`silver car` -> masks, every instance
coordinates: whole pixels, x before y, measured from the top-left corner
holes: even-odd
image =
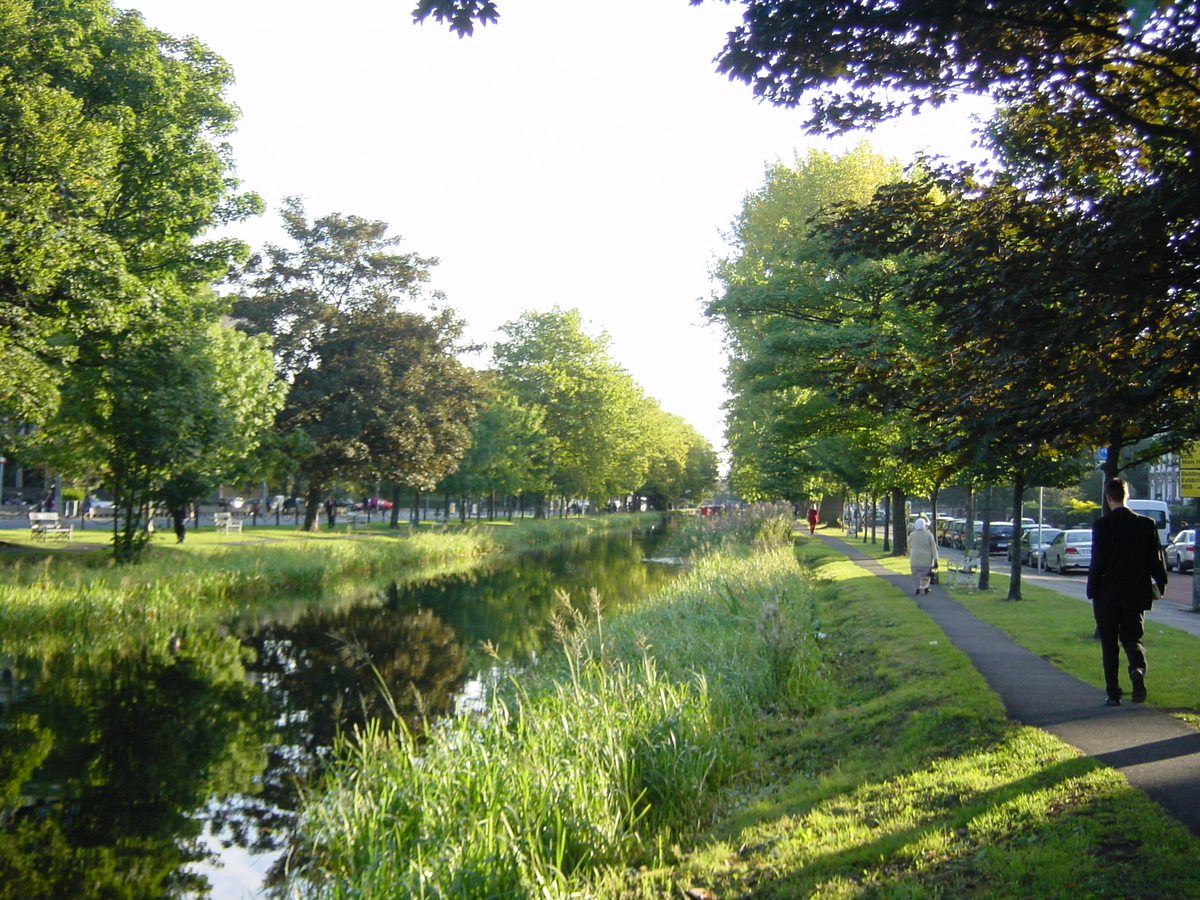
[[[1047,569],[1064,575],[1071,569],[1087,569],[1091,565],[1092,533],[1090,529],[1068,529],[1057,535],[1047,546],[1045,553],[1045,564]]]
[[[1195,530],[1187,529],[1180,532],[1174,536],[1165,548],[1166,565],[1169,570],[1174,569],[1182,573],[1192,570],[1194,566],[1195,538]]]
[[[1034,525],[1025,529],[1020,542],[1020,550],[1021,562],[1026,565],[1037,568],[1045,568],[1045,553],[1049,545],[1057,535],[1061,533],[1061,529],[1045,526]]]

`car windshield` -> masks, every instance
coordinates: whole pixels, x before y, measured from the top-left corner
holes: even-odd
[[[1091,531],[1068,531],[1065,536],[1065,541],[1069,543],[1090,543],[1091,539]]]

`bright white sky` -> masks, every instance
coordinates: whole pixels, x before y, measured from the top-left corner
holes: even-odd
[[[498,327],[526,310],[578,307],[593,331],[611,334],[613,356],[667,410],[683,417],[719,447],[723,439],[723,356],[721,335],[700,313],[713,288],[708,277],[713,261],[727,251],[720,235],[737,215],[744,195],[760,186],[766,164],[817,147],[840,151],[861,138],[828,143],[800,131],[801,114],[757,103],[747,87],[716,75],[713,61],[743,7],[711,1],[694,8],[685,0],[500,0],[501,21],[461,41],[437,23],[412,24],[413,0],[116,0],[117,5],[140,10],[149,25],[176,36],[193,34],[230,62],[238,79],[231,95],[244,114],[232,143],[244,187],[264,195],[272,211],[239,232],[253,246],[281,240],[277,211],[283,196],[302,195],[310,217],[335,212],[387,221],[406,250],[441,259],[431,280],[468,324],[468,336],[479,343],[495,341]],[[905,161],[920,149],[958,159],[971,153],[965,105],[888,127],[869,138],[876,147]]]

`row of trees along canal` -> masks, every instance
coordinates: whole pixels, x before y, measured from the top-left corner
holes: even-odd
[[[996,113],[980,133],[994,160],[987,168],[922,159],[904,168],[862,147],[839,158],[819,153],[768,169],[765,186],[748,196],[734,227],[735,253],[720,266],[724,289],[708,310],[727,327],[732,340],[731,485],[746,497],[804,497],[831,491],[892,497],[895,510],[906,495],[936,496],[940,484],[1011,484],[1014,511],[1027,485],[1072,484],[1104,447],[1106,477],[1200,437],[1196,398],[1200,368],[1200,233],[1200,4],[1124,2],[1036,4],[959,3],[952,18],[920,2],[752,2],[744,25],[732,33],[720,67],[774,103],[796,105],[806,91],[817,97],[807,124],[818,133],[871,124],[964,90],[992,94]],[[896,528],[895,551],[905,552],[904,528]],[[1011,583],[1019,597],[1019,563]]]
[[[291,247],[269,247],[256,257],[237,239],[204,237],[214,225],[230,226],[264,211],[259,197],[239,190],[225,136],[233,129],[237,112],[225,97],[233,72],[195,38],[180,40],[147,27],[136,13],[118,12],[108,0],[17,2],[0,23],[6,54],[0,90],[6,129],[0,160],[0,351],[0,417],[3,454],[27,466],[47,466],[82,489],[109,486],[115,498],[114,545],[118,559],[134,559],[146,541],[149,505],[166,506],[181,523],[186,505],[227,482],[298,479],[306,486],[306,528],[314,528],[318,504],[333,492],[363,485],[481,495],[555,492],[580,499],[642,494],[666,503],[703,493],[716,475],[715,452],[691,426],[663,410],[609,357],[606,337],[589,335],[574,311],[528,313],[506,326],[491,371],[476,371],[461,363],[463,324],[427,286],[433,259],[399,251],[384,223],[335,214],[309,221],[298,200],[282,209]]]

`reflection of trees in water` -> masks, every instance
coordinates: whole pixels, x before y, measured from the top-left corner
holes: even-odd
[[[653,538],[626,534],[575,542],[565,549],[532,553],[462,575],[450,576],[430,582],[404,585],[392,584],[388,599],[394,608],[429,608],[458,632],[467,647],[475,648],[485,641],[494,647],[502,659],[519,661],[531,658],[544,647],[555,602],[555,589],[566,591],[578,604],[595,589],[610,611],[630,601],[648,595],[677,574],[673,567],[644,563],[644,557],[652,554]]]
[[[24,694],[0,715],[5,740],[0,748],[0,898],[129,898],[170,897],[203,890],[206,885],[185,870],[186,864],[206,856],[198,840],[204,823],[197,816],[211,797],[253,791],[253,779],[263,768],[269,721],[262,695],[246,682],[241,665],[242,650],[235,640],[211,635],[187,639],[175,655],[152,653],[144,646],[84,669],[68,658],[17,663]],[[19,795],[30,799],[17,806]]]
[[[436,715],[451,708],[453,695],[465,675],[466,652],[456,633],[427,608],[400,613],[386,607],[361,607],[333,615],[317,610],[288,627],[269,626],[244,639],[257,653],[257,662],[250,667],[274,702],[285,744],[315,755],[328,748],[338,734],[350,734],[373,719],[389,720],[391,702],[409,725],[417,725],[422,714]]]
[[[271,748],[259,795],[240,805],[217,810],[216,821],[236,841],[257,850],[276,848],[263,837],[270,834],[288,839],[297,802],[297,788],[317,775],[337,735],[351,736],[370,721],[394,724],[396,715],[411,729],[417,730],[424,716],[435,717],[449,712],[467,673],[467,653],[456,633],[427,608],[400,611],[390,606],[360,607],[335,613],[315,608],[292,624],[268,626],[244,639],[257,653],[257,662],[250,667],[270,700],[280,740]],[[267,877],[268,885],[280,885],[286,859],[281,856]]]

